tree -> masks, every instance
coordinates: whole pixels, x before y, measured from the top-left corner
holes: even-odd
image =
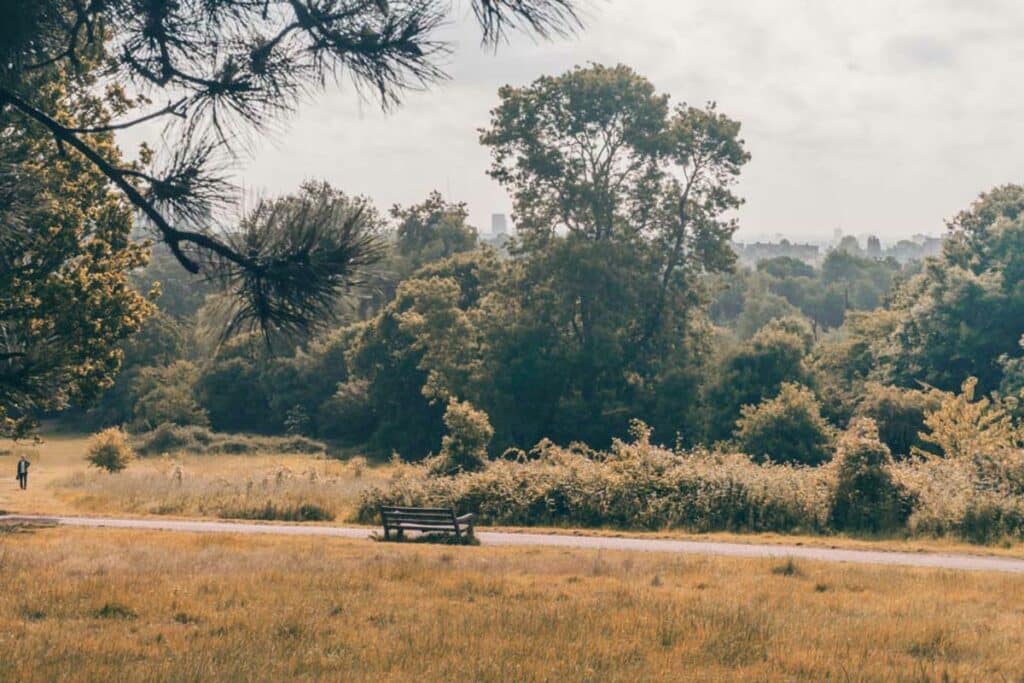
[[[764,259],[758,262],[756,267],[758,272],[765,272],[778,279],[788,279],[798,277],[812,278],[816,276],[817,272],[814,267],[798,259],[788,256],[773,257],[775,258]]]
[[[146,226],[186,271],[217,281],[235,299],[226,318],[230,333],[257,327],[265,335],[307,333],[331,321],[337,300],[363,281],[367,267],[380,258],[379,246],[360,211],[342,212],[326,193],[294,201],[263,203],[239,225],[230,225],[232,190],[222,171],[243,145],[294,110],[300,99],[345,75],[359,88],[373,89],[384,107],[394,106],[408,88],[429,85],[445,76],[437,63],[449,49],[436,35],[452,8],[442,0],[103,0],[36,0],[0,4],[0,123],[4,153],[0,160],[0,207],[4,228],[0,250],[0,344],[0,418],[3,431],[25,433],[35,412],[90,398],[109,382],[118,358],[117,342],[137,329],[146,310],[141,298],[131,296],[120,280],[145,262],[142,249],[128,244],[129,205],[142,215]],[[579,24],[572,0],[471,0],[486,43],[496,44],[511,30],[524,30],[543,37],[574,30]],[[112,133],[163,120],[166,150],[143,146],[136,162],[126,162],[115,152]],[[93,296],[88,301],[70,280],[52,286],[76,267],[83,276],[76,281]],[[67,209],[51,199],[71,197]]]
[[[926,262],[922,272],[901,286],[894,296],[892,308],[900,320],[891,334],[875,341],[884,362],[885,379],[910,387],[918,380],[946,391],[955,391],[967,377],[977,377],[979,391],[984,393],[999,389],[1007,363],[1020,356],[1019,342],[1024,330],[1024,187],[1007,185],[984,194],[968,209],[951,221],[941,256]]]
[[[894,455],[903,457],[908,456],[913,448],[921,446],[920,433],[924,429],[926,415],[938,408],[940,400],[937,392],[930,392],[885,385],[875,382],[868,382],[863,386],[862,393],[854,412],[855,417],[872,419],[879,439]]]
[[[521,263],[511,286],[520,295],[525,334],[560,346],[536,355],[537,368],[558,356],[562,369],[542,383],[552,391],[555,378],[560,396],[553,418],[562,422],[567,437],[603,442],[625,431],[638,399],[679,366],[664,359],[699,356],[703,275],[731,269],[735,256],[728,244],[736,223],[726,216],[741,203],[731,190],[748,156],[739,137],[739,124],[718,112],[713,104],[700,108],[670,105],[669,97],[657,93],[650,82],[626,66],[589,65],[552,77],[542,77],[524,88],[502,87],[489,127],[481,132],[481,142],[492,149],[491,175],[511,192],[520,242],[512,249]]]
[[[87,403],[110,385],[124,355],[120,342],[139,330],[153,306],[131,287],[126,273],[146,263],[146,246],[130,243],[131,211],[122,198],[111,191],[103,174],[79,154],[62,154],[53,146],[45,129],[35,124],[23,125],[5,114],[0,120],[0,435],[24,436],[30,432],[40,411],[63,409],[72,402]],[[69,125],[78,125],[103,106],[83,88],[67,88],[58,67],[37,70],[30,79],[34,97]],[[110,132],[92,136],[95,153],[107,159],[119,158]]]
[[[728,439],[733,432],[743,406],[756,405],[777,395],[784,383],[806,383],[810,381],[809,372],[804,362],[808,350],[805,338],[791,331],[777,328],[768,328],[759,332],[737,349],[725,356],[705,391],[705,403],[708,423],[707,436],[710,441]]]
[[[405,276],[427,263],[447,258],[453,254],[474,249],[477,243],[477,230],[467,224],[468,210],[465,203],[446,202],[436,190],[423,203],[405,208],[397,205],[391,209],[391,216],[399,222],[396,231],[396,250],[406,261]]]
[[[757,405],[746,405],[742,409],[734,435],[737,446],[744,452],[758,459],[767,458],[777,462],[811,465],[818,465],[828,460],[831,456],[832,429],[820,414],[820,406],[810,390],[798,384],[784,383],[775,397],[765,400]]]
[[[346,74],[358,88],[372,89],[385,107],[395,105],[408,88],[429,85],[445,76],[438,64],[449,48],[435,36],[451,9],[443,0],[215,0],[107,0],[103,2],[42,0],[5,5],[0,43],[0,110],[16,126],[41,125],[61,149],[73,152],[104,175],[141,213],[187,271],[254,283],[234,291],[248,300],[241,307],[267,314],[257,319],[264,329],[320,322],[324,300],[345,292],[370,247],[358,234],[310,232],[307,226],[295,240],[243,239],[241,245],[216,233],[210,219],[232,194],[219,168],[237,145],[291,112],[303,96]],[[571,31],[580,24],[571,0],[471,0],[486,43],[497,44],[508,30],[522,29],[543,36]],[[32,83],[36,71],[57,68],[74,83],[90,78],[92,63],[106,61],[105,86],[111,113],[99,110],[77,121],[64,121],[52,104],[37,97]],[[168,121],[166,135],[173,141],[162,164],[147,147],[142,154],[143,165],[129,165],[102,153],[96,136],[158,120]],[[324,237],[330,248],[318,249],[308,243]],[[150,104],[152,95],[169,97],[166,104]],[[143,94],[128,98],[125,85]],[[294,297],[303,288],[309,296]]]
[[[511,190],[518,230],[526,253],[541,249],[565,229],[571,241],[649,246],[642,253],[659,276],[638,336],[645,345],[665,329],[665,309],[672,300],[693,295],[693,278],[707,271],[730,270],[736,256],[728,244],[737,224],[723,216],[743,202],[731,190],[749,156],[739,135],[740,124],[717,111],[714,102],[701,109],[683,104],[670,108],[669,97],[655,93],[652,83],[624,65],[609,67],[596,64],[553,77],[542,77],[526,88],[503,87],[499,92],[501,104],[491,112],[491,128],[481,131],[481,142],[492,149],[491,176]],[[582,328],[588,327],[589,297],[580,299]]]

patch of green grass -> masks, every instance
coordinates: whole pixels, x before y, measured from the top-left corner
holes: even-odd
[[[787,558],[786,562],[780,565],[774,566],[771,571],[775,575],[791,577],[802,576],[803,573],[792,558]]]
[[[296,505],[281,505],[268,501],[262,505],[257,505],[250,507],[231,507],[220,511],[219,517],[230,519],[249,519],[269,521],[291,521],[298,522],[331,521],[335,519],[334,513],[317,504],[307,503]]]
[[[138,614],[129,607],[121,603],[115,602],[109,602],[104,604],[101,608],[94,610],[90,615],[97,619],[109,619],[132,620],[138,618]]]

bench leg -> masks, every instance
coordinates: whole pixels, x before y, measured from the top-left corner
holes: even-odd
[[[384,537],[385,541],[390,541],[390,532],[389,528],[386,524],[384,527]]]

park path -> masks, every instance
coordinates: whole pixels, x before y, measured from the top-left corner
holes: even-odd
[[[476,535],[484,546],[523,546],[690,554],[750,558],[790,558],[817,561],[948,569],[970,571],[992,571],[1024,574],[1024,559],[964,554],[855,550],[786,545],[694,541],[552,534],[478,531]],[[363,527],[321,526],[203,521],[26,515],[0,515],[0,524],[22,523],[51,524],[72,527],[109,528],[209,533],[268,534],[368,539],[373,530]]]

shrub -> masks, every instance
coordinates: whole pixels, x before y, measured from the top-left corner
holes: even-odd
[[[302,503],[294,505],[276,504],[270,500],[263,503],[228,507],[218,512],[219,516],[226,519],[248,519],[268,521],[290,521],[299,522],[322,521],[332,521],[336,518],[333,512],[320,505],[312,503]]]
[[[651,529],[680,528],[695,531],[822,531],[827,525],[829,495],[832,488],[830,468],[795,468],[787,465],[757,464],[744,455],[715,453],[702,450],[678,453],[650,444],[647,433],[635,428],[633,442],[615,441],[610,452],[595,452],[580,446],[564,448],[545,441],[534,448],[528,461],[495,460],[481,470],[448,477],[432,477],[425,465],[402,465],[388,486],[368,488],[362,495],[358,518],[367,522],[376,519],[380,504],[453,507],[462,512],[477,512],[481,524],[610,527]]]
[[[920,435],[926,447],[914,449],[915,455],[926,456],[936,454],[949,458],[961,458],[996,457],[1004,451],[1017,448],[1019,436],[1010,416],[1003,408],[984,397],[975,401],[976,377],[965,380],[960,394],[945,394],[938,408],[926,416],[924,422],[929,432]]]
[[[891,472],[894,462],[888,447],[880,441],[877,425],[869,418],[855,418],[848,429],[839,436],[834,463],[836,470],[836,488],[831,501],[830,523],[835,529],[875,532],[887,531],[902,527],[910,511],[907,495],[895,481]]]
[[[461,402],[452,398],[449,402],[443,419],[448,433],[443,437],[440,455],[430,463],[434,472],[441,474],[451,474],[481,470],[487,462],[487,449],[494,433],[486,413],[475,408],[468,402]]]
[[[728,439],[733,434],[743,406],[757,404],[767,398],[777,396],[785,382],[804,383],[810,379],[805,359],[807,353],[806,340],[799,335],[778,327],[762,330],[725,357],[706,390],[707,422],[707,437],[712,441]]]
[[[94,435],[90,441],[87,454],[87,460],[94,466],[110,472],[118,472],[126,468],[134,457],[134,453],[123,431],[118,428],[108,428]]]
[[[236,454],[273,453],[304,454],[321,454],[326,452],[326,446],[321,442],[301,436],[275,437],[223,434],[215,433],[200,427],[185,427],[169,424],[162,424],[156,430],[137,436],[137,444],[139,452],[144,455],[148,455],[178,452],[186,452],[200,455],[207,454]]]
[[[339,385],[335,393],[320,406],[317,416],[317,434],[324,438],[337,439],[353,443],[366,441],[372,435],[377,423],[376,417],[368,396],[368,382],[364,380],[353,380]]]
[[[133,418],[130,426],[131,430],[141,432],[165,423],[188,425],[209,426],[210,422],[207,413],[197,402],[193,392],[193,386],[198,376],[198,370],[192,362],[178,361],[165,368],[151,367],[141,368],[134,384],[135,402],[132,410]]]
[[[180,426],[169,423],[163,423],[153,430],[138,437],[137,444],[139,452],[144,455],[159,454],[181,451],[195,452],[205,448],[213,440],[213,434],[205,428],[192,426]]]
[[[872,382],[866,384],[854,411],[854,416],[874,419],[877,426],[881,442],[887,446],[895,457],[907,456],[913,448],[923,445],[918,435],[925,428],[925,416],[939,408],[940,400],[937,392],[932,391],[928,392],[884,385]]]
[[[292,435],[302,435],[309,432],[311,425],[311,419],[305,408],[301,405],[295,405],[286,412],[284,423],[287,434]]]
[[[785,383],[775,398],[769,399],[756,406],[744,406],[734,435],[737,445],[743,452],[760,459],[767,458],[777,462],[816,465],[829,459],[832,436],[832,429],[822,417],[819,404],[810,390],[800,385]]]

